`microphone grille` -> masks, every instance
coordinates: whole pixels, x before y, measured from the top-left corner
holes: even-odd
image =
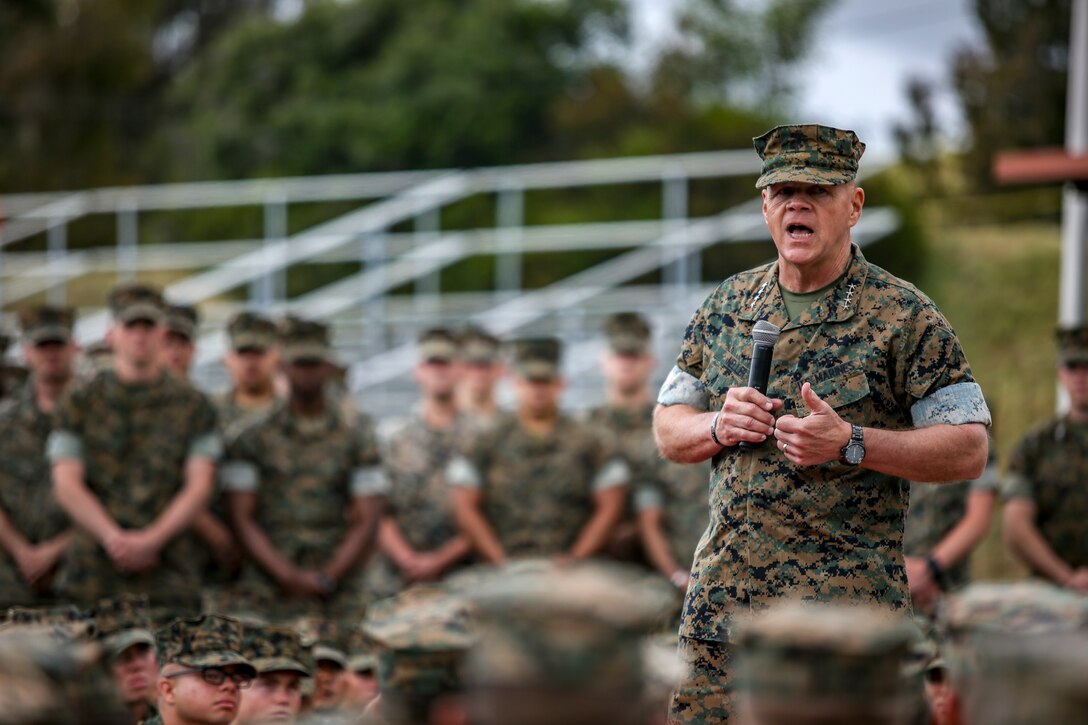
[[[776,343],[781,331],[779,327],[765,320],[758,320],[754,326],[752,335],[754,340],[758,343],[772,346]]]

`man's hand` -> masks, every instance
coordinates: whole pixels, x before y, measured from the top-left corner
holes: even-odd
[[[331,593],[327,584],[326,579],[321,572],[314,570],[304,570],[296,569],[280,581],[280,586],[290,597],[298,599],[323,599]]]
[[[908,581],[913,604],[922,611],[931,612],[941,594],[941,590],[929,571],[926,559],[919,557],[904,557],[905,564]]]
[[[735,387],[729,389],[717,420],[716,434],[719,442],[727,447],[733,446],[742,441],[759,444],[775,432],[775,419],[773,413],[784,405],[782,400],[769,398],[752,387]]]
[[[841,450],[848,442],[851,434],[851,426],[836,413],[833,408],[817,396],[807,381],[802,386],[801,392],[803,400],[810,411],[809,415],[801,418],[791,415],[783,415],[778,419],[774,434],[779,448],[792,463],[804,466],[814,466],[839,459]]]
[[[1081,594],[1088,594],[1088,567],[1080,567],[1074,571],[1070,578],[1064,584],[1065,587]]]
[[[46,544],[26,546],[14,559],[20,574],[28,585],[33,588],[48,579],[57,562],[59,552]]]
[[[132,574],[142,573],[158,565],[161,546],[154,536],[143,530],[121,530],[105,541],[104,546],[107,553],[120,570]]]
[[[406,578],[414,583],[435,581],[440,577],[444,569],[442,561],[436,554],[429,552],[415,553],[404,565],[402,570]]]

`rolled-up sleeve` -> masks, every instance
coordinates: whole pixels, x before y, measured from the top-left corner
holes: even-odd
[[[464,455],[457,455],[450,460],[446,467],[445,473],[448,485],[458,487],[477,489],[482,488],[482,479],[476,467]]]
[[[257,491],[259,481],[259,472],[256,465],[247,461],[237,460],[228,460],[221,465],[218,470],[218,478],[222,489],[229,492],[250,493]]]
[[[661,388],[657,398],[658,403],[665,406],[681,404],[705,411],[709,409],[709,395],[705,386],[702,381],[674,365]]]
[[[596,474],[592,482],[592,491],[597,492],[618,486],[629,484],[631,476],[631,469],[625,460],[620,457],[613,457],[606,462]]]
[[[215,461],[219,460],[223,456],[224,448],[222,438],[217,432],[210,432],[197,436],[191,441],[188,452],[188,458],[203,458]]]
[[[46,455],[49,462],[54,464],[62,460],[71,460],[84,461],[82,437],[73,432],[66,430],[55,430],[48,436],[46,447]]]
[[[356,468],[352,473],[350,486],[352,495],[356,497],[382,495],[387,495],[391,487],[390,480],[382,466],[378,465],[373,465]]]
[[[941,424],[960,425],[971,423],[979,423],[989,426],[991,422],[991,415],[979,385],[974,382],[965,382],[950,385],[939,389],[914,404],[911,409],[911,413],[913,425],[918,428]]]

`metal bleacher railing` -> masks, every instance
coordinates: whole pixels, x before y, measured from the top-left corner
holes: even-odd
[[[546,333],[560,335],[569,344],[564,366],[572,383],[567,395],[576,406],[596,401],[600,384],[594,368],[601,348],[597,333],[604,316],[627,308],[642,311],[654,321],[662,372],[670,366],[684,324],[710,288],[701,281],[700,254],[715,245],[768,239],[756,199],[705,218],[688,218],[689,180],[756,175],[759,160],[747,150],[455,170],[422,171],[131,187],[56,194],[8,195],[0,198],[8,219],[0,235],[0,304],[10,307],[37,295],[63,303],[69,283],[87,274],[115,274],[120,281],[156,271],[191,272],[164,288],[170,301],[201,305],[207,323],[199,340],[195,378],[210,388],[223,388],[224,321],[242,305],[274,314],[289,312],[332,322],[341,358],[350,368],[352,389],[378,414],[402,410],[414,395],[408,378],[417,331],[429,325],[474,322],[504,336]],[[661,219],[525,226],[525,196],[528,191],[650,182],[661,184]],[[262,206],[264,238],[192,243],[138,244],[140,212]],[[604,249],[624,251],[541,289],[522,289],[523,254]],[[452,293],[441,289],[440,272],[474,255],[496,257],[489,293]],[[440,210],[454,203],[483,193],[496,195],[495,225],[474,230],[442,231]],[[286,298],[286,274],[295,265],[345,261],[358,262],[359,272]],[[91,214],[116,216],[114,244],[89,249],[67,250],[67,227],[75,220]],[[361,207],[293,235],[286,234],[290,204],[327,201],[359,201]],[[867,209],[854,237],[863,244],[893,233],[899,222],[890,209]],[[102,336],[108,321],[103,309],[82,310],[77,336],[86,343]],[[9,252],[8,245],[38,235],[46,236],[45,252]],[[632,286],[633,281],[660,269],[662,284]],[[247,287],[246,303],[224,301],[224,294]],[[412,295],[391,294],[411,283]]]

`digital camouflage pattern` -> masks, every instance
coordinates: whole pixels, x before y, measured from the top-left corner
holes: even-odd
[[[245,311],[237,314],[228,322],[227,331],[232,349],[236,351],[249,350],[266,350],[276,345],[277,339],[277,329],[275,323],[265,317],[249,311]]]
[[[430,328],[421,333],[417,341],[418,357],[421,361],[428,362],[432,361],[447,362],[452,362],[458,358],[460,346],[460,341],[451,331],[445,328]]]
[[[632,312],[622,312],[610,316],[606,321],[604,331],[610,350],[621,354],[636,355],[644,355],[649,352],[651,332],[648,322],[642,315]]]
[[[530,380],[550,380],[560,376],[560,362],[562,351],[562,342],[557,338],[546,337],[517,340],[513,342],[513,365],[518,375]]]
[[[208,614],[193,618],[175,619],[155,633],[160,665],[177,664],[192,668],[207,668],[233,665],[249,671],[251,675],[257,675],[254,667],[242,654],[243,631],[241,623],[232,618],[213,614]]]
[[[606,478],[609,484],[626,483],[630,472],[617,456],[606,436],[562,413],[549,435],[539,436],[526,432],[513,413],[502,413],[493,427],[477,436],[465,458],[455,459],[449,472],[451,485],[478,486],[483,493],[482,512],[494,530],[507,555],[513,557],[546,556],[568,551],[594,512],[594,484]]]
[[[94,621],[95,635],[105,649],[113,655],[119,654],[132,645],[141,643],[155,646],[155,641],[150,618],[148,598],[144,595],[127,594],[114,598],[100,600],[94,608],[92,616]]]
[[[242,656],[251,663],[259,674],[284,671],[296,672],[305,677],[312,676],[314,667],[311,649],[303,645],[300,635],[296,630],[288,627],[271,626],[245,626],[243,634]]]
[[[378,645],[360,623],[353,628],[349,634],[346,646],[346,653],[348,657],[348,668],[355,672],[368,671],[376,671],[378,666]]]
[[[17,394],[20,389],[24,386],[29,376],[29,372],[26,368],[0,356],[0,402],[1,402]]]
[[[631,467],[633,510],[640,511],[646,509],[662,510],[666,534],[674,557],[681,566],[690,567],[698,543],[709,523],[708,507],[710,463],[681,464],[668,461],[660,456],[653,438],[652,419],[654,404],[650,403],[637,412],[610,406],[599,407],[590,413],[588,421],[593,428],[606,430],[613,438],[615,446]]]
[[[957,526],[966,514],[968,496],[976,492],[995,494],[1000,484],[1000,472],[991,451],[990,459],[982,476],[977,480],[935,484],[911,482],[910,487],[908,512],[905,524],[903,549],[905,556],[927,557],[949,532]],[[966,584],[969,578],[969,557],[964,559],[944,569],[944,576],[949,588],[957,588]]]
[[[282,321],[278,329],[278,340],[284,361],[293,362],[303,360],[320,360],[327,361],[331,359],[331,351],[328,326],[322,323],[311,321],[289,316]]]
[[[1055,331],[1058,344],[1058,357],[1061,364],[1088,362],[1088,326],[1079,326],[1070,328],[1062,328]]]
[[[141,529],[151,524],[183,488],[185,464],[191,455],[217,457],[219,450],[215,411],[206,397],[187,383],[165,374],[155,383],[134,385],[123,384],[113,370],[105,370],[87,383],[70,391],[59,401],[55,415],[55,430],[49,446],[59,439],[57,432],[77,442],[84,467],[85,483],[117,524],[126,529]],[[163,606],[185,612],[199,607],[199,574],[195,567],[194,540],[188,532],[177,537],[160,552],[161,565],[145,573],[131,576],[117,570],[104,550],[88,533],[77,530],[57,573],[56,595],[89,606],[99,599],[128,592],[148,594],[153,607]],[[49,451],[53,461],[74,455],[71,451]]]
[[[194,306],[179,304],[174,304],[166,306],[165,313],[165,320],[168,330],[186,337],[190,341],[194,341],[199,321],[199,314]]]
[[[460,351],[461,358],[464,362],[476,364],[492,364],[500,361],[501,351],[501,344],[498,338],[488,333],[479,327],[469,326],[464,331],[460,337],[461,346]]]
[[[1002,493],[1006,500],[1017,498],[1028,499],[1035,507],[1035,525],[1039,532],[1060,559],[1073,569],[1088,566],[1088,424],[1076,423],[1065,418],[1057,418],[1036,426],[1027,432],[1011,452]]]
[[[755,186],[761,189],[769,185],[788,181],[827,185],[843,184],[856,178],[859,161],[865,149],[865,144],[861,142],[853,131],[843,130],[815,124],[779,126],[752,140],[756,151],[763,163],[761,173]]]
[[[910,701],[901,669],[917,631],[904,619],[890,615],[886,610],[873,607],[800,602],[779,604],[761,615],[747,617],[738,623],[737,650],[737,686],[741,711],[747,709],[753,721],[770,725],[816,722],[903,723]]]
[[[406,590],[396,596],[377,603],[372,607],[363,623],[363,631],[378,648],[378,677],[383,698],[386,694],[430,697],[461,689],[464,657],[475,640],[466,601],[446,589],[431,585],[419,585]]]
[[[305,419],[292,413],[282,400],[269,415],[249,426],[229,444],[221,475],[228,491],[252,491],[257,497],[255,520],[278,551],[297,566],[313,570],[327,563],[349,530],[351,505],[356,496],[379,494],[387,490],[376,439],[369,418],[360,414],[349,420],[334,406],[328,406],[320,416]],[[360,615],[365,601],[359,572],[346,576],[335,594],[323,605],[282,598],[275,581],[254,563],[245,565],[238,587],[239,601],[279,622],[310,614],[320,614],[338,619]],[[232,480],[232,474],[241,470],[241,480]]]
[[[1074,592],[1037,580],[1015,582],[974,583],[945,599],[939,612],[942,628],[953,637],[976,631],[996,631],[1018,633],[1027,635],[1056,631],[1088,630],[1088,599]]]
[[[150,286],[138,283],[118,285],[110,293],[108,299],[108,307],[115,321],[123,323],[138,320],[146,320],[158,323],[163,321],[165,317],[165,303],[160,292],[156,289]]]
[[[311,658],[315,663],[324,661],[334,663],[342,669],[348,666],[345,639],[341,628],[336,621],[320,616],[304,616],[291,623],[291,628],[298,633],[301,645],[309,650]]]
[[[0,507],[12,525],[32,544],[39,544],[55,538],[70,526],[67,516],[55,502],[52,492],[51,465],[46,455],[46,444],[52,428],[52,418],[38,408],[33,384],[26,384],[15,398],[0,404],[0,484]],[[12,557],[2,554],[0,558],[0,606],[41,604],[52,598],[48,591],[33,591],[21,576]]]
[[[449,428],[439,429],[428,426],[421,414],[415,413],[392,423],[381,431],[380,440],[382,462],[390,480],[386,514],[392,518],[409,545],[417,552],[435,551],[449,542],[459,534],[454,517],[447,473],[447,466],[455,457],[464,453],[471,442],[472,428],[462,416],[458,416]],[[381,552],[377,552],[367,567],[365,578],[368,594],[374,598],[390,596],[401,590],[406,584],[395,564]]]
[[[788,319],[777,282],[777,262],[728,278],[703,304],[689,324],[677,363],[658,396],[662,404],[685,403],[707,410],[720,410],[729,387],[747,385],[752,327],[762,318],[782,328],[770,374],[770,395],[784,400],[782,413],[807,414],[799,392],[804,381],[846,421],[867,427],[907,429],[935,424],[990,423],[988,410],[953,331],[930,300],[912,286],[868,263],[855,245],[846,274],[795,322]],[[710,526],[699,544],[681,626],[682,636],[729,642],[733,615],[767,607],[782,597],[878,604],[892,610],[908,610],[910,599],[902,557],[902,537],[908,490],[904,480],[836,462],[801,469],[789,461],[770,440],[753,449],[725,448],[714,458],[710,495]]]

